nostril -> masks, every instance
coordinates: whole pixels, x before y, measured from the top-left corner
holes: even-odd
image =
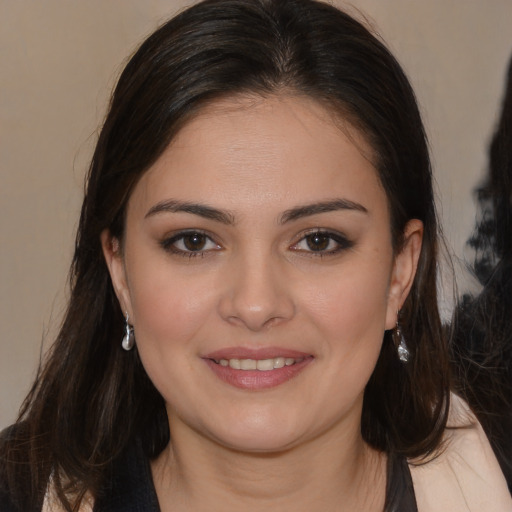
[[[286,321],[290,320],[294,315],[295,309],[291,300],[282,300],[273,302],[269,302],[264,305],[260,304],[249,304],[238,301],[236,299],[222,299],[219,309],[221,315],[225,320],[234,325],[242,325],[253,331],[257,331],[269,328]]]
[[[244,326],[254,332],[274,326],[293,317],[295,309],[294,303],[282,273],[266,259],[264,261],[258,258],[249,258],[239,265],[233,266],[232,271],[223,284],[219,305],[219,312],[222,318],[234,325]]]

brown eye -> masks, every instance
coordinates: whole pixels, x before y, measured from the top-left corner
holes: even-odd
[[[327,250],[332,239],[329,235],[322,233],[314,233],[305,237],[306,244],[311,251],[322,251]]]
[[[203,256],[208,252],[221,250],[221,246],[217,244],[205,233],[198,231],[186,231],[177,234],[174,236],[161,242],[161,246],[167,251],[178,255],[190,257],[195,256]]]
[[[191,233],[183,236],[182,239],[184,248],[189,251],[200,251],[204,249],[208,240],[205,234],[199,233]]]
[[[340,233],[319,230],[307,234],[291,247],[291,250],[317,255],[322,256],[334,255],[344,250],[352,247],[353,243]]]

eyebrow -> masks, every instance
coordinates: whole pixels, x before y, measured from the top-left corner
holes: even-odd
[[[182,212],[197,215],[201,217],[229,225],[235,225],[235,220],[234,215],[229,212],[220,210],[206,205],[187,202],[183,202],[174,200],[165,200],[151,207],[145,216],[147,218],[163,212],[174,213]]]
[[[336,200],[325,201],[297,207],[287,210],[281,215],[279,222],[281,224],[297,220],[301,218],[318,214],[342,210],[346,210],[357,211],[363,213],[368,213],[368,210],[362,204],[345,199],[334,199]]]
[[[151,217],[160,213],[177,213],[181,212],[188,213],[229,225],[235,225],[235,217],[231,212],[220,210],[210,206],[202,204],[172,200],[164,200],[155,205],[146,213],[145,218]],[[301,218],[318,214],[342,210],[359,211],[357,212],[368,213],[368,210],[362,204],[345,199],[336,199],[328,201],[314,203],[293,208],[285,211],[279,218],[279,224],[283,224],[297,220]]]

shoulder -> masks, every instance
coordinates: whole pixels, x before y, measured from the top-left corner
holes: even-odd
[[[44,499],[43,507],[41,512],[66,512],[65,509],[60,501],[57,496],[55,488],[50,479]],[[94,501],[90,495],[86,495],[81,504],[78,512],[93,512]]]
[[[426,463],[418,464],[411,463],[411,471],[419,512],[427,512],[445,510],[452,512],[512,512],[512,500],[504,477],[487,438],[480,424],[465,402],[452,393],[449,418],[440,453],[434,458]]]
[[[11,440],[14,437],[16,426],[11,426],[0,432],[0,510],[3,512],[17,512],[20,508],[14,504],[15,500],[13,497],[12,489],[10,484],[15,479],[9,475],[9,466],[8,462],[9,458],[8,447]]]
[[[15,507],[12,501],[12,497],[10,491],[9,491],[3,468],[0,467],[0,510],[3,512],[17,512],[19,509]],[[0,459],[0,466],[4,465]]]
[[[31,465],[28,458],[28,450],[23,448],[29,445],[26,425],[22,423],[17,423],[0,432],[0,512],[24,512],[28,510],[42,510],[42,512],[65,512],[64,508],[58,499],[51,478],[42,478],[42,488],[46,490],[42,507],[40,500],[36,506],[33,499],[31,481],[32,477],[31,470]],[[91,500],[86,499],[78,512],[92,512]]]
[[[110,512],[119,511],[125,512],[134,511],[156,512],[160,510],[157,497],[152,478],[149,458],[146,454],[139,439],[134,439],[119,456],[113,460],[108,477],[94,497],[90,493],[86,494],[80,505],[78,512],[106,511]],[[51,478],[45,496],[42,512],[64,512]]]
[[[0,510],[3,512],[17,512],[20,510],[19,509],[15,507],[11,500],[11,498],[8,492],[0,485]]]

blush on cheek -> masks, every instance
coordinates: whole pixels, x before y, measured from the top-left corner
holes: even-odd
[[[333,290],[332,286],[325,286],[320,294],[317,287],[316,292],[308,307],[308,311],[315,311],[318,323],[324,326],[329,326],[333,329],[353,339],[356,334],[369,329],[376,329],[384,330],[387,307],[387,287],[385,282],[381,286],[374,280],[363,280],[351,279],[344,282]]]
[[[187,340],[192,338],[199,324],[193,321],[197,316],[178,301],[166,300],[153,305],[141,302],[141,308],[135,308],[136,317],[135,333],[138,344],[148,344],[153,346],[170,347],[183,343]]]
[[[135,331],[143,329],[144,333],[155,340],[177,341],[188,337],[202,324],[204,319],[213,310],[213,301],[211,288],[199,279],[176,277],[176,269],[169,269],[166,265],[161,268],[155,266],[149,271],[146,265],[135,269],[138,278],[133,280],[135,284],[130,291],[134,313]]]

